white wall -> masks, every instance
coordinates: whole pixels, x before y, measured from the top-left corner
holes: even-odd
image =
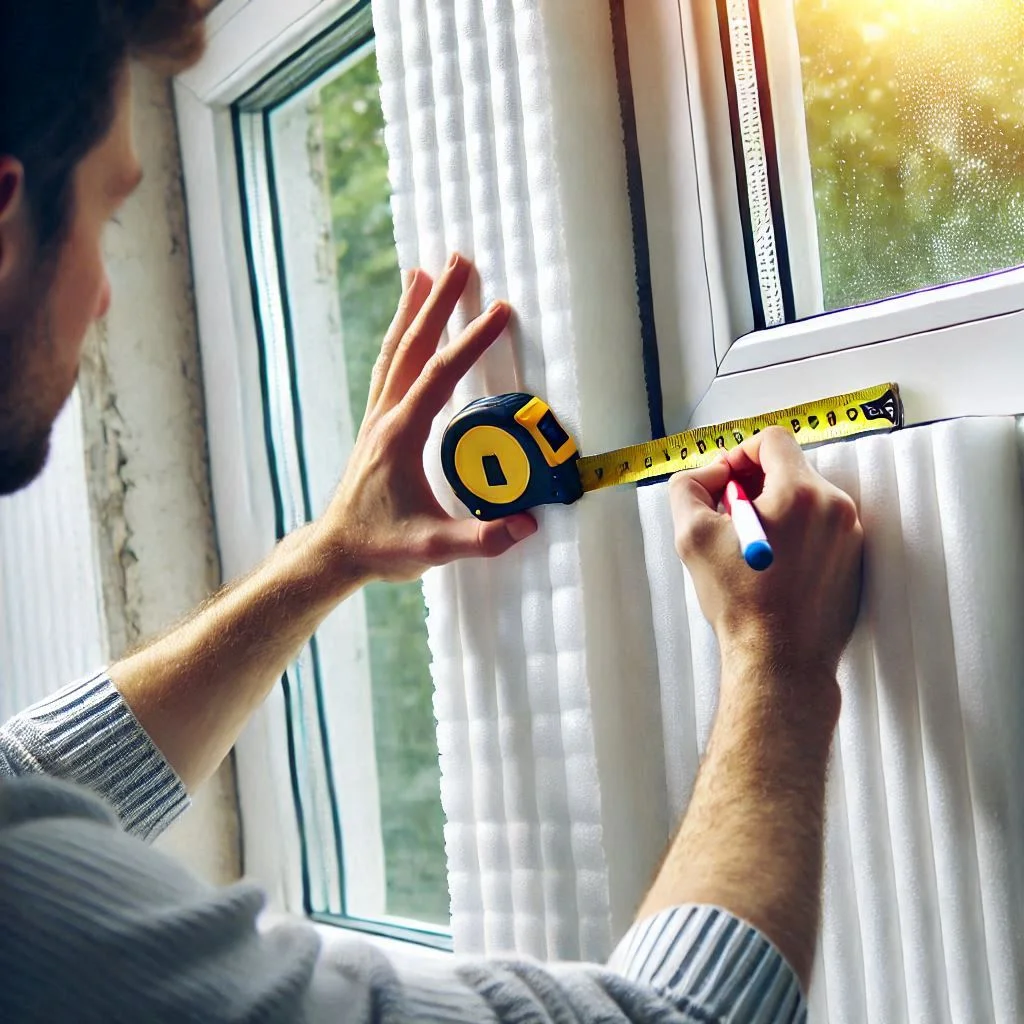
[[[178,144],[168,84],[140,69],[134,83],[137,148],[145,171],[144,183],[108,231],[106,253],[114,300],[108,319],[90,337],[82,375],[82,401],[89,480],[112,657],[168,628],[219,586],[220,572],[213,532],[199,358]],[[213,881],[236,878],[239,870],[237,817],[230,764],[196,797],[194,807],[159,841]]]

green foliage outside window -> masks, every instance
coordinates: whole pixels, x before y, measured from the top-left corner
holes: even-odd
[[[423,597],[420,585],[372,584],[364,590],[369,633],[375,739],[386,866],[387,914],[448,925],[449,909],[439,771]],[[355,429],[366,405],[372,367],[399,300],[401,288],[394,238],[378,76],[372,53],[320,90],[318,100],[331,209],[347,374]]]

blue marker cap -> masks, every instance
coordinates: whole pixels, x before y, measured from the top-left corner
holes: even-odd
[[[772,549],[768,542],[763,540],[756,540],[746,546],[743,553],[745,560],[750,567],[757,571],[764,571],[772,565],[774,558]]]

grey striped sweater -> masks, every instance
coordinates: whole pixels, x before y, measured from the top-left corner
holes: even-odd
[[[72,686],[14,718],[0,729],[0,1022],[278,1022],[392,1022],[418,1020],[465,1022],[576,1022],[682,1024],[736,1021],[751,1023],[805,1020],[806,1006],[794,974],[769,941],[749,925],[717,907],[679,907],[641,922],[625,937],[608,965],[544,965],[527,961],[474,961],[457,958],[392,961],[376,947],[356,940],[325,945],[310,924],[298,919],[266,931],[255,927],[264,902],[258,888],[246,882],[216,890],[145,844],[188,805],[184,788],[105,675]]]

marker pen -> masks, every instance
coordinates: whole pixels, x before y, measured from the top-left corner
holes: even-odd
[[[770,567],[774,558],[773,552],[756,511],[741,485],[734,480],[730,480],[726,486],[723,498],[723,504],[733,523],[745,561],[753,570],[762,571]]]

